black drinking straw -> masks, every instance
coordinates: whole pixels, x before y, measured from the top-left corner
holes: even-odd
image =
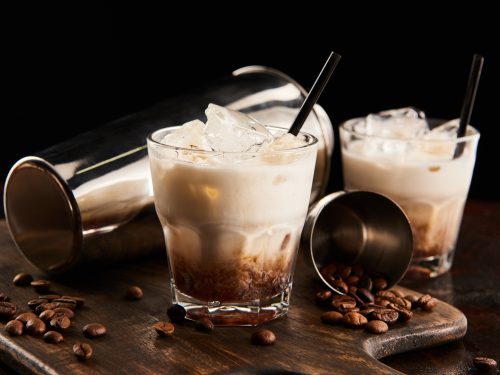
[[[329,57],[306,98],[303,103],[289,131],[293,135],[297,136],[314,105],[317,101],[328,82],[339,61],[342,56],[332,51]]]
[[[483,65],[484,57],[478,54],[474,54],[466,92],[466,93],[461,111],[459,126],[457,132],[457,138],[465,137],[467,125],[470,121],[473,109],[475,98],[477,91]],[[459,142],[455,150],[454,158],[457,158],[461,156],[463,152],[465,144],[464,142]]]

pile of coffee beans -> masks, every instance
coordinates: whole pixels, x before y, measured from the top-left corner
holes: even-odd
[[[430,311],[436,306],[437,302],[434,298],[427,294],[420,297],[413,295],[403,295],[398,289],[387,290],[388,282],[382,275],[378,275],[368,272],[358,265],[348,265],[336,263],[332,263],[320,269],[322,276],[333,287],[345,295],[335,295],[329,290],[321,290],[316,295],[316,302],[331,309],[321,314],[321,321],[326,324],[335,325],[342,325],[352,328],[364,328],[368,333],[379,334],[387,332],[390,326],[397,322],[406,322],[413,317],[413,310],[419,308],[426,311]]]

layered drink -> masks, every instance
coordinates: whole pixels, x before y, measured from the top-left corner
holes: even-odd
[[[194,120],[179,127],[161,129],[148,138],[148,147],[156,209],[164,230],[171,274],[173,301],[184,305],[192,319],[207,315],[218,325],[254,325],[286,313],[288,307],[294,266],[301,232],[307,212],[316,158],[316,138],[303,132],[296,137],[286,133],[286,129],[266,127],[244,114],[211,104],[206,111],[207,121]]]
[[[462,217],[463,210],[472,177],[479,133],[469,125],[465,136],[457,139],[458,120],[446,122],[427,121],[423,112],[411,108],[396,109],[347,121],[341,125],[340,130],[344,183],[346,190],[365,190],[377,192],[385,195],[397,202],[408,216],[412,228],[414,240],[414,252],[412,264],[408,277],[434,277],[447,271],[451,266]]]

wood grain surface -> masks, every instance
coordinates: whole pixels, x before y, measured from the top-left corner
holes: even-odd
[[[318,318],[324,309],[314,304],[314,292],[320,289],[307,259],[302,252],[297,265],[291,309],[288,316],[263,325],[276,333],[278,339],[274,346],[261,347],[250,345],[250,335],[258,329],[254,327],[218,328],[209,334],[196,331],[190,321],[176,326],[175,336],[160,339],[151,327],[157,321],[167,319],[166,312],[169,302],[168,270],[166,257],[159,257],[101,268],[87,268],[53,281],[53,290],[62,294],[83,296],[87,303],[76,315],[73,326],[65,335],[65,341],[58,345],[45,344],[42,339],[28,336],[10,337],[0,324],[0,359],[21,374],[155,374],[160,373],[185,374],[268,374],[279,373],[394,374],[399,372],[381,363],[377,359],[397,353],[441,344],[463,337],[467,328],[466,318],[460,311],[441,301],[433,312],[417,311],[414,318],[407,323],[398,323],[385,335],[374,335],[358,330],[323,325]],[[4,222],[0,220],[0,291],[9,295],[22,311],[28,311],[26,302],[37,294],[29,287],[17,287],[12,284],[12,277],[19,272],[29,272],[38,277],[44,276],[23,259],[11,241]],[[86,363],[78,362],[70,349],[76,341],[90,342],[94,349],[94,357]],[[103,322],[109,329],[104,338],[84,339],[80,329],[89,322]],[[144,291],[144,299],[137,301],[128,301],[123,298],[126,288],[131,285],[140,285]]]

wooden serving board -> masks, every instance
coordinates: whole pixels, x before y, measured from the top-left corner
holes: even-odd
[[[385,335],[372,335],[363,331],[325,325],[320,322],[319,315],[326,310],[314,304],[314,294],[318,286],[307,258],[302,253],[298,260],[291,308],[287,317],[264,324],[276,333],[278,340],[273,346],[259,347],[250,344],[250,335],[259,328],[252,327],[218,328],[209,334],[196,331],[190,322],[178,325],[173,338],[159,338],[151,327],[157,320],[165,320],[169,297],[168,270],[166,256],[118,265],[104,269],[90,268],[53,281],[53,290],[62,294],[83,296],[86,300],[85,306],[76,315],[73,326],[65,335],[65,341],[58,345],[44,343],[42,339],[28,336],[10,337],[3,328],[5,322],[0,323],[0,360],[21,373],[34,374],[210,374],[271,374],[275,373],[338,374],[394,374],[399,373],[376,360],[396,353],[437,345],[461,338],[466,334],[467,324],[465,316],[457,309],[440,301],[433,312],[417,311],[413,319],[406,323],[398,323]],[[0,291],[9,295],[22,311],[28,311],[26,302],[37,295],[31,287],[15,287],[11,280],[16,273],[24,271],[39,277],[44,276],[23,259],[11,241],[4,221],[0,221]],[[77,361],[72,352],[73,343],[82,340],[92,344],[95,356],[85,364]],[[89,322],[101,322],[108,327],[108,335],[96,339],[84,339],[80,329]],[[144,299],[137,301],[127,301],[123,299],[124,292],[129,285],[140,285],[144,291]]]

